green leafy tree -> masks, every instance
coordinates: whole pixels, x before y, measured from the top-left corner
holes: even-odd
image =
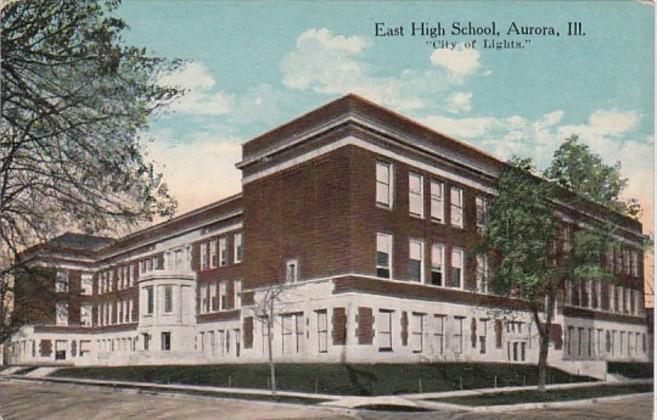
[[[120,1],[78,0],[52,1],[7,1],[1,7],[1,29],[0,166],[0,283],[3,296],[11,296],[10,271],[18,266],[28,267],[27,261],[21,261],[21,251],[36,243],[51,238],[63,230],[78,230],[90,233],[110,233],[118,227],[129,228],[157,216],[168,217],[174,213],[175,203],[160,175],[142,155],[143,147],[139,134],[146,129],[149,118],[182,92],[174,88],[157,85],[158,75],[176,69],[182,63],[151,56],[143,48],[127,45],[120,36],[128,25],[113,14]],[[4,316],[0,321],[1,328],[14,328]],[[11,297],[0,301],[5,306]]]
[[[612,165],[605,164],[600,156],[591,152],[590,148],[586,145],[581,143],[577,135],[570,135],[555,152],[551,164],[544,172],[543,177],[575,193],[575,200],[582,199],[593,201],[621,214],[636,218],[640,215],[640,207],[636,199],[623,200],[619,197],[627,185],[627,178],[623,178],[620,172],[621,163],[617,162]]]
[[[563,188],[534,176],[531,160],[513,158],[497,180],[497,197],[489,206],[482,235],[482,240],[476,252],[494,254],[489,287],[497,294],[526,300],[529,311],[537,328],[539,338],[538,385],[539,390],[545,390],[549,349],[555,305],[559,296],[568,285],[578,285],[593,279],[600,280],[610,280],[614,276],[605,270],[601,263],[604,251],[609,245],[609,233],[604,226],[594,226],[574,232],[570,238],[563,237],[564,231],[555,203]]]
[[[526,159],[513,158],[497,180],[497,197],[488,208],[480,246],[476,252],[495,254],[489,279],[489,288],[498,295],[520,297],[526,298],[540,337],[539,364],[539,388],[544,390],[547,368],[547,358],[554,305],[561,282],[560,275],[553,262],[556,255],[548,252],[557,234],[559,225],[551,204],[552,186],[539,180],[531,174],[531,161]]]

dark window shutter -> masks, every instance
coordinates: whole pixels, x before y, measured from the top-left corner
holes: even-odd
[[[402,311],[401,316],[401,337],[403,347],[408,345],[408,316],[406,311]]]
[[[496,348],[501,349],[502,347],[502,320],[496,319],[495,322],[495,326],[496,344]]]
[[[471,342],[472,348],[476,348],[477,344],[477,323],[476,318],[473,317],[471,320]]]
[[[553,341],[555,350],[561,350],[563,345],[563,339],[562,328],[560,324],[551,324],[550,329],[550,339],[552,343]]]
[[[39,348],[40,356],[45,357],[49,357],[52,353],[52,341],[47,339],[41,339],[40,342]]]
[[[333,327],[332,331],[333,345],[346,345],[346,324],[347,320],[346,315],[346,311],[344,307],[337,307],[333,309],[332,323]]]
[[[243,323],[244,339],[244,349],[248,349],[252,348],[253,344],[253,326],[254,328],[253,317],[244,317]]]
[[[358,344],[372,344],[373,340],[373,319],[372,308],[366,307],[358,307],[358,313],[356,319],[358,327],[357,328],[356,334],[358,338]]]

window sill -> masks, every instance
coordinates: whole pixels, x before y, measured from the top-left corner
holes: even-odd
[[[409,216],[416,219],[423,220],[425,219],[424,215],[417,214],[411,213],[409,213]]]
[[[377,202],[376,205],[377,208],[388,210],[392,210],[392,206]]]

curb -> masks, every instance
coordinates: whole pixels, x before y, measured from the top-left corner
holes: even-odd
[[[537,385],[530,385],[528,386],[502,387],[452,391],[425,393],[403,394],[399,396],[411,399],[427,399],[453,397],[481,395],[495,393],[502,393],[529,390],[535,390]],[[608,382],[584,382],[546,385],[546,390],[563,389],[597,386],[642,384],[652,383],[653,379],[633,379],[620,382],[615,382],[612,384]]]
[[[461,409],[473,412],[503,412],[521,410],[523,410],[557,408],[563,408],[589,405],[595,403],[621,400],[641,396],[650,396],[654,394],[651,392],[647,392],[643,393],[636,393],[586,399],[578,400],[553,402],[535,403],[528,403],[509,405],[477,406],[471,407],[458,406],[462,408]]]
[[[277,391],[274,396],[270,390],[237,388],[227,388],[206,386],[171,384],[164,384],[141,382],[118,381],[70,378],[38,377],[29,377],[21,375],[6,375],[1,378],[16,380],[33,381],[39,381],[61,383],[66,383],[115,388],[123,388],[158,392],[161,391],[191,393],[189,392],[227,394],[260,396],[271,397],[278,397],[308,399],[333,401],[344,397],[324,394],[312,394],[288,391]]]

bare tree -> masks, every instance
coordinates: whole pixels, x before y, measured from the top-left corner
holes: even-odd
[[[134,226],[158,216],[167,217],[174,213],[175,203],[161,177],[142,156],[143,148],[139,134],[146,129],[149,118],[182,92],[174,88],[157,85],[158,74],[175,70],[181,63],[151,56],[142,48],[126,45],[120,35],[127,27],[126,23],[112,14],[120,2],[116,0],[59,0],[55,1],[6,1],[1,10],[2,29],[0,83],[2,87],[0,102],[0,251],[4,257],[0,262],[0,291],[11,296],[14,284],[8,280],[13,269],[28,267],[23,251],[36,243],[47,240],[64,230],[112,233],[119,226]],[[0,327],[4,330],[8,314],[4,307]]]
[[[275,322],[275,308],[281,301],[280,297],[283,291],[283,287],[277,284],[269,286],[265,288],[260,298],[255,300],[252,310],[256,319],[267,331],[267,341],[268,361],[270,368],[271,387],[272,393],[276,394],[276,369],[273,354],[273,330]]]

